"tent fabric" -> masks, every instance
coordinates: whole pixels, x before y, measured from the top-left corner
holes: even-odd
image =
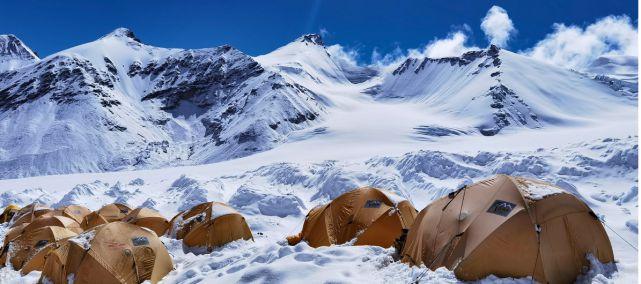
[[[172,220],[172,225],[169,234],[174,235],[178,239],[182,239],[184,244],[188,247],[195,247],[206,248],[209,252],[214,248],[239,239],[249,240],[253,240],[253,236],[251,231],[243,216],[232,208],[225,204],[217,202],[207,202],[195,206],[189,210],[177,214]]]
[[[151,231],[132,224],[118,221],[101,225],[76,237],[60,243],[58,247],[50,251],[45,258],[40,280],[41,284],[46,280],[55,283],[68,283],[70,274],[74,275],[73,283],[141,283],[148,280],[152,283],[157,283],[173,269],[173,262],[168,252],[158,237]]]
[[[7,206],[0,215],[0,224],[2,224],[11,221],[13,217],[20,209],[20,207],[16,205],[12,204],[11,204]]]
[[[472,281],[484,278],[491,274],[501,277],[522,277],[531,276],[537,281],[543,283],[571,283],[589,264],[586,256],[589,252],[603,263],[612,262],[614,258],[610,241],[602,225],[590,208],[581,200],[557,187],[540,181],[504,175],[497,176],[471,185],[433,202],[420,212],[410,230],[402,254],[402,261],[414,265],[424,264],[429,268],[448,267],[461,280]]]
[[[170,226],[169,221],[162,216],[158,211],[148,208],[144,207],[140,207],[131,211],[122,221],[150,229],[155,232],[159,236],[163,236]]]
[[[104,217],[97,212],[92,212],[90,213],[84,217],[80,225],[83,230],[90,230],[90,229],[103,224],[109,223],[105,217]]]
[[[25,226],[23,230],[25,232],[48,226],[53,226],[62,227],[70,230],[76,233],[81,233],[83,230],[77,222],[73,219],[67,217],[61,216],[51,216],[47,217],[41,217],[37,218],[32,222]]]
[[[20,270],[21,275],[26,275],[33,271],[43,271],[44,265],[46,258],[52,251],[60,246],[60,242],[64,240],[59,240],[48,244],[32,256],[23,266]]]
[[[24,231],[24,228],[30,223],[24,223],[17,226],[10,228],[5,235],[4,241],[3,242],[3,246],[7,246],[8,242],[16,238],[21,235]]]
[[[29,231],[26,231],[3,247],[0,257],[0,265],[4,265],[8,259],[14,269],[21,269],[22,267],[30,258],[38,253],[40,249],[44,248],[47,244],[78,235],[77,233],[62,227],[48,226]]]
[[[292,246],[304,239],[312,247],[328,246],[334,244],[343,244],[356,238],[354,245],[373,245],[385,247],[393,246],[397,238],[401,236],[403,229],[408,229],[413,223],[417,213],[409,201],[396,198],[390,198],[390,194],[380,189],[369,187],[363,187],[344,193],[329,203],[312,209],[307,216],[301,232],[295,236],[288,237],[288,241]]]
[[[45,215],[49,216],[53,216],[53,209],[50,208],[37,203],[33,203],[26,206],[19,210],[15,215],[13,219],[13,223],[10,227],[15,227],[24,223],[30,223],[35,219],[41,216]]]
[[[111,203],[113,204],[108,204],[104,206],[98,210],[96,212],[105,218],[109,222],[120,221],[128,214],[133,210],[126,205],[118,203]]]
[[[83,206],[77,205],[69,205],[59,208],[55,209],[55,214],[58,215],[67,217],[73,219],[78,223],[81,224],[85,216],[91,213],[91,210]]]

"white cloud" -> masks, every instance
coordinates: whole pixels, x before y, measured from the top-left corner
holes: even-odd
[[[380,53],[376,47],[372,52],[371,59],[371,64],[384,69],[398,64],[407,56],[406,53],[401,50],[397,45],[392,52],[384,54]]]
[[[498,6],[492,6],[488,11],[486,15],[482,20],[481,24],[481,28],[490,42],[500,47],[504,47],[507,46],[507,43],[510,38],[516,31],[512,22],[508,15],[506,10]]]
[[[383,55],[379,53],[377,49],[373,50],[371,60],[373,65],[384,68],[394,68],[408,57],[417,58],[421,58],[428,57],[432,58],[455,57],[459,56],[468,51],[473,50],[478,50],[478,47],[468,45],[468,35],[462,30],[469,30],[469,26],[463,25],[468,28],[451,33],[446,38],[435,38],[423,47],[404,51],[397,47],[390,53]]]
[[[340,63],[345,63],[351,65],[357,65],[357,59],[359,55],[358,50],[349,48],[343,46],[339,44],[336,44],[326,47],[327,51],[333,59]]]
[[[577,26],[567,26],[563,24],[553,24],[554,32],[549,34],[532,48],[522,52],[534,58],[558,65],[579,70],[586,68],[591,63],[600,56],[625,55],[637,56],[638,45],[637,40],[638,36],[638,32],[636,28],[631,22],[630,18],[626,16],[609,16],[598,20],[584,29]]]
[[[441,39],[434,39],[422,49],[410,49],[408,54],[412,57],[427,57],[434,58],[453,57],[462,55],[464,53],[473,49],[479,49],[475,47],[466,46],[468,37],[463,31],[458,31],[448,35],[448,37]]]

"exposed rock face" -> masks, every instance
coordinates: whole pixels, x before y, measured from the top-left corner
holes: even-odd
[[[116,105],[120,103],[111,97],[108,91],[114,88],[114,83],[117,79],[114,74],[97,70],[90,61],[84,58],[60,55],[41,62],[28,70],[20,72],[12,71],[0,75],[0,110],[15,109],[24,104],[32,102],[44,97],[56,103],[66,104],[78,101],[81,97],[90,96],[99,98],[100,102],[106,106]]]
[[[305,43],[308,43],[317,45],[324,46],[324,43],[321,36],[317,34],[307,34],[305,35],[304,35],[300,38],[298,40]]]

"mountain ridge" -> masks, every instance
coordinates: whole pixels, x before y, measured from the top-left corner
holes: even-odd
[[[582,75],[541,63],[493,46],[456,57],[440,58],[408,58],[390,73],[341,61],[329,53],[320,35],[307,34],[265,55],[252,57],[229,45],[200,49],[163,48],[146,45],[129,29],[119,28],[94,41],[64,50],[15,69],[0,72],[0,133],[6,133],[0,140],[0,178],[66,173],[112,171],[210,163],[243,157],[318,135],[337,135],[328,118],[360,108],[374,107],[392,110],[386,106],[401,101],[459,121],[455,126],[448,122],[413,125],[423,133],[442,135],[497,135],[505,130],[516,131],[521,127],[537,129],[546,127],[588,123],[590,118],[568,107],[581,109],[590,114],[599,113],[591,104],[610,112],[623,103],[614,89]],[[576,92],[588,94],[582,98]]]

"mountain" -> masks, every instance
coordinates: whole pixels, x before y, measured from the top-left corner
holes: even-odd
[[[264,66],[267,66],[288,77],[308,87],[319,86],[328,87],[334,85],[342,85],[349,82],[339,65],[333,60],[328,52],[320,35],[312,34],[308,34],[302,36],[294,41],[268,54],[256,57],[255,60]]]
[[[604,75],[616,79],[636,84],[638,81],[638,76],[637,72],[638,68],[638,57],[634,56],[616,55],[604,55],[593,61],[586,69],[587,73],[599,75]]]
[[[593,77],[597,81],[602,83],[608,86],[612,89],[623,94],[633,97],[638,97],[638,57],[634,56],[614,55],[607,55],[598,58],[588,66],[584,72],[589,76]]]
[[[485,50],[467,52],[460,57],[438,58],[408,58],[390,74],[386,74],[381,84],[367,90],[379,100],[399,100],[419,102],[441,112],[452,114],[458,119],[469,121],[470,126],[487,136],[497,135],[503,128],[514,127],[541,128],[547,126],[561,126],[587,122],[602,113],[615,113],[624,108],[629,109],[634,105],[629,100],[591,79],[575,72],[541,62],[522,55],[516,54],[492,45]]]
[[[496,47],[466,53],[459,57],[439,58],[408,58],[390,73],[371,66],[360,66],[331,54],[318,34],[305,35],[265,55],[251,57],[228,45],[202,49],[174,49],[154,47],[143,43],[131,30],[120,28],[96,40],[38,59],[22,42],[11,36],[4,36],[3,58],[21,58],[21,63],[0,72],[0,178],[10,178],[39,175],[143,169],[218,162],[247,156],[303,140],[332,138],[343,143],[366,139],[407,139],[406,143],[430,141],[443,136],[482,135],[489,136],[526,129],[583,125],[614,118],[610,114],[635,112],[631,97],[589,76],[543,63]]]
[[[492,46],[456,57],[440,58],[406,58],[388,69],[357,65],[334,54],[318,35],[305,35],[266,55],[251,57],[230,46],[201,49],[168,49],[147,45],[128,29],[118,29],[101,38],[0,73],[0,208],[13,204],[23,206],[35,202],[54,207],[77,203],[94,210],[112,201],[156,209],[167,219],[203,201],[225,202],[243,215],[254,235],[254,240],[230,242],[210,254],[196,255],[179,241],[167,236],[160,237],[177,265],[163,282],[278,282],[405,283],[410,282],[459,283],[453,272],[443,268],[433,271],[399,262],[395,248],[344,245],[314,248],[303,242],[290,247],[284,238],[300,231],[308,211],[358,186],[372,186],[389,190],[408,200],[418,210],[464,185],[503,174],[540,179],[556,185],[584,201],[606,226],[617,263],[602,264],[588,254],[589,266],[576,282],[602,281],[637,283],[638,256],[628,241],[638,238],[638,152],[637,97],[616,88],[616,81],[600,80],[596,76],[611,78],[612,72],[588,73],[567,70]],[[23,275],[9,267],[0,268],[0,283],[38,282],[39,271]],[[491,275],[481,282],[531,283],[531,278],[503,278]],[[0,243],[11,224],[0,224]]]
[[[95,41],[53,54],[29,66],[0,73],[0,165],[0,176],[5,178],[60,173],[122,170],[185,164],[197,164],[239,157],[268,149],[282,142],[289,132],[305,127],[321,116],[325,107],[321,98],[313,92],[274,71],[266,69],[249,56],[229,46],[194,50],[166,49],[145,45],[129,30],[121,28]]]
[[[8,34],[10,35],[0,35],[0,72],[14,70],[26,65],[28,65],[38,61],[39,59],[37,55],[19,39],[14,35]]]

